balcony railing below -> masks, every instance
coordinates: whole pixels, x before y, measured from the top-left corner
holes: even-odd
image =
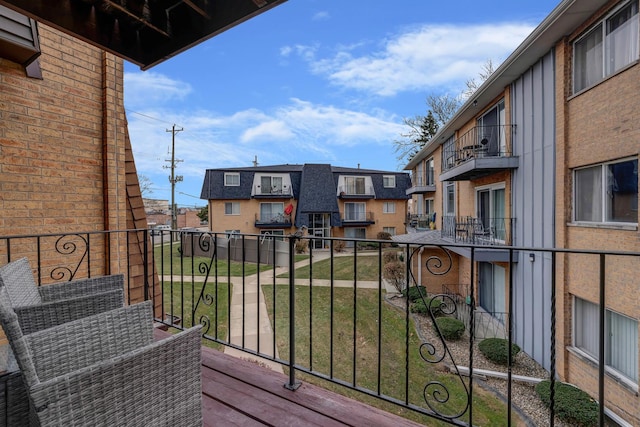
[[[255,214],[255,227],[291,227],[292,223],[291,216],[283,213],[278,213],[274,214]]]
[[[269,198],[267,197],[276,198],[289,198],[293,197],[293,193],[291,187],[280,187],[278,186],[266,187],[258,185],[254,187],[253,192],[253,196],[256,197]]]
[[[344,226],[354,225],[358,225],[362,224],[365,225],[374,224],[375,222],[374,216],[373,212],[341,212],[341,218]]]
[[[485,219],[467,216],[461,217],[443,216],[442,223],[441,237],[451,239],[457,243],[461,243],[477,245],[510,245],[512,240],[511,231],[512,233],[514,219],[510,218],[485,218]]]
[[[375,197],[375,191],[373,186],[344,185],[343,185],[338,187],[339,197],[342,198],[371,198]]]

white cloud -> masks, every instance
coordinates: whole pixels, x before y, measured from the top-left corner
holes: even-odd
[[[382,96],[392,96],[401,91],[440,89],[460,89],[460,83],[476,76],[489,58],[499,65],[533,29],[533,25],[526,23],[499,23],[477,25],[424,25],[390,37],[383,43],[380,49],[372,53],[358,54],[360,45],[341,46],[333,56],[319,59],[317,46],[313,48],[298,46],[296,52],[308,61],[314,73],[325,76],[332,84],[346,88],[369,92]]]
[[[175,80],[162,74],[146,71],[148,72],[128,72],[124,73],[124,88],[127,104],[127,108],[136,108],[140,106],[156,105],[163,104],[176,99],[180,100],[186,98],[192,91],[191,85],[183,81]]]
[[[315,13],[313,17],[312,18],[313,21],[325,21],[330,19],[330,15],[328,12],[324,11],[320,11],[320,12]]]

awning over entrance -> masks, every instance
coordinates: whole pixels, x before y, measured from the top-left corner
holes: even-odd
[[[99,47],[138,65],[143,69],[147,69],[187,49],[282,3],[287,0],[0,0],[0,4],[6,6],[30,17]]]

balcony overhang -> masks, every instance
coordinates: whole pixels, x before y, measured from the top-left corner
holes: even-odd
[[[406,190],[406,195],[418,194],[422,194],[436,191],[436,187],[434,183],[433,185],[413,186]]]
[[[475,262],[506,262],[504,263],[513,262],[518,262],[519,256],[519,251],[512,251],[512,260],[509,261],[509,249],[501,248],[475,247],[473,251],[473,257]],[[467,247],[450,246],[446,248],[457,254],[466,258],[471,259],[471,248]]]
[[[510,157],[485,157],[471,158],[441,173],[439,177],[440,181],[459,181],[472,180],[506,170],[518,169],[519,163],[519,157],[508,156]]]
[[[136,64],[145,70],[270,9],[285,2],[287,0],[159,0],[151,2],[139,0],[0,0],[0,4],[87,42]]]

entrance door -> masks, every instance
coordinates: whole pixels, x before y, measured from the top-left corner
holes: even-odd
[[[313,249],[320,249],[328,247],[328,241],[321,239],[324,237],[331,237],[330,226],[330,214],[326,213],[316,213],[312,214],[309,214],[309,227],[308,234],[319,239],[312,239]]]

